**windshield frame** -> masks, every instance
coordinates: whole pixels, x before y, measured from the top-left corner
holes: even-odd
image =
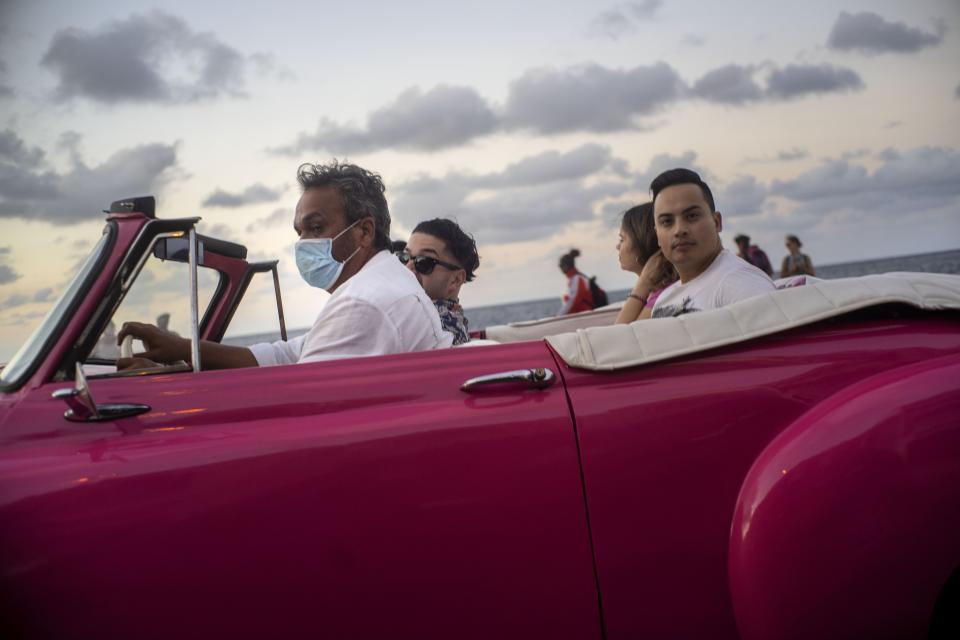
[[[0,391],[7,392],[15,390],[24,384],[36,371],[62,336],[68,323],[72,320],[78,308],[100,276],[107,261],[111,257],[118,233],[118,227],[116,221],[108,221],[99,240],[73,278],[38,326],[5,366],[0,371]]]

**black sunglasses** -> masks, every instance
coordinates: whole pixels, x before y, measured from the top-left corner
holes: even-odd
[[[462,267],[439,260],[433,257],[424,255],[416,256],[412,256],[406,251],[396,253],[399,259],[404,265],[408,264],[411,260],[414,262],[414,267],[417,272],[423,275],[430,275],[438,264],[450,270],[458,270]]]

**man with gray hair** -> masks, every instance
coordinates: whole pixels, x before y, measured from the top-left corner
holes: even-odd
[[[452,346],[452,337],[442,329],[438,312],[414,276],[390,252],[390,216],[381,177],[358,166],[334,161],[328,165],[302,164],[296,176],[303,192],[296,207],[293,225],[299,239],[296,245],[296,263],[305,282],[332,294],[308,333],[295,339],[237,347],[202,341],[200,350],[203,369],[266,366],[424,350]],[[143,340],[148,350],[139,357],[164,362],[189,359],[190,341],[150,325],[126,323],[117,337],[119,342],[127,334]],[[121,369],[128,363],[117,361]]]

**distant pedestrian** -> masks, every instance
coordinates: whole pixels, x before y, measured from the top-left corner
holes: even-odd
[[[589,278],[576,269],[575,260],[581,254],[578,249],[574,248],[561,257],[558,265],[560,269],[568,278],[568,289],[563,298],[563,302],[558,315],[562,315],[591,310],[598,306],[604,306],[596,301],[592,285],[599,289]]]
[[[782,278],[798,275],[805,275],[816,276],[815,269],[809,256],[800,252],[802,244],[798,237],[794,235],[787,235],[785,239],[785,245],[789,253],[784,259],[781,267],[780,276]]]
[[[733,238],[739,249],[737,256],[765,272],[768,276],[772,277],[773,273],[772,266],[765,252],[761,250],[758,246],[750,244],[750,237],[744,234],[740,234]]]

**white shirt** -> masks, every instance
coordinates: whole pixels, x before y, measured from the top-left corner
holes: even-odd
[[[352,277],[338,287],[319,314],[310,331],[304,335],[290,340],[256,344],[249,347],[260,366],[266,366],[310,362],[341,358],[379,355],[432,349],[452,346],[452,335],[443,331],[437,310],[413,274],[391,252],[383,250],[376,254]]]
[[[685,283],[678,281],[666,288],[658,298],[652,311],[652,318],[672,317],[691,312],[714,309],[775,290],[773,282],[763,271],[741,259],[726,249],[723,249],[703,273]]]

